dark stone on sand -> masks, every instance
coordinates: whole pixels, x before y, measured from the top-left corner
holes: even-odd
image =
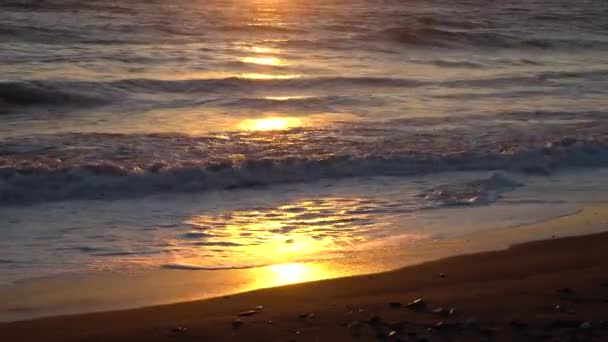
[[[372,315],[368,321],[368,323],[371,325],[378,325],[382,323],[382,321],[381,317],[377,315]]]
[[[407,304],[406,307],[413,310],[417,311],[421,311],[425,309],[426,307],[426,303],[420,298],[417,299]]]
[[[234,329],[237,329],[241,327],[244,323],[243,321],[239,319],[236,319],[232,321],[231,324]]]
[[[381,341],[385,340],[388,336],[386,332],[378,330],[375,335],[377,339]]]
[[[481,334],[486,335],[495,335],[498,331],[498,329],[494,328],[484,327],[486,328],[482,328],[479,330]]]
[[[546,327],[549,329],[553,329],[572,328],[576,328],[580,326],[583,322],[579,320],[562,319],[558,319],[553,321]]]
[[[408,322],[404,321],[398,321],[400,322],[396,322],[388,324],[388,327],[394,330],[399,332],[403,331]]]
[[[171,329],[171,332],[176,333],[184,333],[188,331],[188,329],[184,327],[180,326],[176,327],[175,327]]]
[[[440,278],[444,278],[447,276],[443,273],[440,273],[439,276]]]
[[[317,316],[313,313],[303,313],[298,316],[298,317],[303,320],[306,319],[313,319]]]
[[[258,312],[255,310],[247,310],[249,311],[245,311],[238,314],[238,316],[243,317],[255,315]]]
[[[479,325],[476,319],[472,317],[468,317],[463,323],[463,325],[467,328],[471,328],[478,329],[479,327]]]
[[[399,302],[389,302],[388,305],[391,308],[399,308],[403,305]]]
[[[361,333],[361,331],[362,325],[360,321],[351,321],[353,322],[349,323],[347,327],[349,328],[351,335],[355,336],[359,336]]]
[[[519,329],[524,329],[528,328],[529,325],[526,323],[522,321],[518,320],[512,320],[508,323],[514,328]]]

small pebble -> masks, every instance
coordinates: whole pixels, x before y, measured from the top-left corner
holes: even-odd
[[[260,305],[258,307],[257,305],[254,309],[254,310],[259,311],[263,310],[264,308],[264,306]]]
[[[391,308],[399,308],[403,305],[399,302],[389,302],[388,305]]]
[[[593,326],[592,325],[590,322],[587,321],[582,323],[581,322],[580,329],[589,329]]]
[[[244,323],[243,321],[239,319],[236,319],[232,321],[231,324],[234,329],[237,329],[241,327]]]
[[[440,273],[439,276],[440,278],[444,278],[447,276],[443,273]]]
[[[375,325],[379,324],[383,321],[382,320],[378,315],[372,315],[374,316],[370,317],[369,322],[370,324]]]
[[[452,316],[456,314],[456,310],[455,308],[451,308],[448,313],[449,316]]]
[[[409,303],[408,303],[406,307],[415,310],[421,310],[425,308],[426,307],[426,303],[420,298],[419,298],[415,300]]]
[[[255,315],[258,312],[254,310],[247,310],[249,311],[245,311],[238,314],[238,316],[243,317]]]
[[[361,329],[362,325],[360,321],[353,321],[347,325],[351,333],[351,335],[355,336],[359,336],[361,332]]]
[[[176,327],[175,327],[170,330],[174,333],[183,333],[187,331],[188,329],[184,327],[180,326]]]

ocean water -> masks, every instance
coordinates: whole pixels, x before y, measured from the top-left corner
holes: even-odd
[[[276,264],[355,259],[378,252],[378,245],[399,237],[418,244],[490,228],[521,224],[573,212],[586,203],[606,199],[605,168],[608,163],[608,1],[520,0],[495,1],[469,0],[235,0],[117,1],[25,0],[0,2],[0,283],[43,276],[94,271],[136,272],[147,269],[176,269],[198,271],[255,268]]]

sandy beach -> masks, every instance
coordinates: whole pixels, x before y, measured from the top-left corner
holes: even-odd
[[[207,300],[130,310],[49,318],[1,324],[0,333],[5,341],[223,341],[229,340],[268,341],[385,340],[424,341],[538,341],[605,341],[608,335],[608,325],[604,322],[608,316],[608,249],[608,232],[583,236],[558,238],[516,245],[506,250],[458,256],[384,273],[285,286]],[[588,211],[587,215],[576,215],[541,224],[557,227],[561,224],[601,225],[603,214]]]

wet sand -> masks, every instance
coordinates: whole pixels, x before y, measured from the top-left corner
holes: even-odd
[[[475,341],[548,340],[605,341],[608,337],[608,287],[608,232],[592,235],[552,239],[517,245],[506,250],[459,256],[374,275],[343,278],[260,290],[231,296],[199,301],[129,310],[48,318],[11,323],[0,324],[0,335],[6,341],[49,341],[62,340],[107,341],[224,341],[228,340],[267,341],[385,340],[440,341]],[[607,225],[602,212],[597,211],[556,220],[552,225]],[[424,304],[408,308],[408,303],[420,298]]]

